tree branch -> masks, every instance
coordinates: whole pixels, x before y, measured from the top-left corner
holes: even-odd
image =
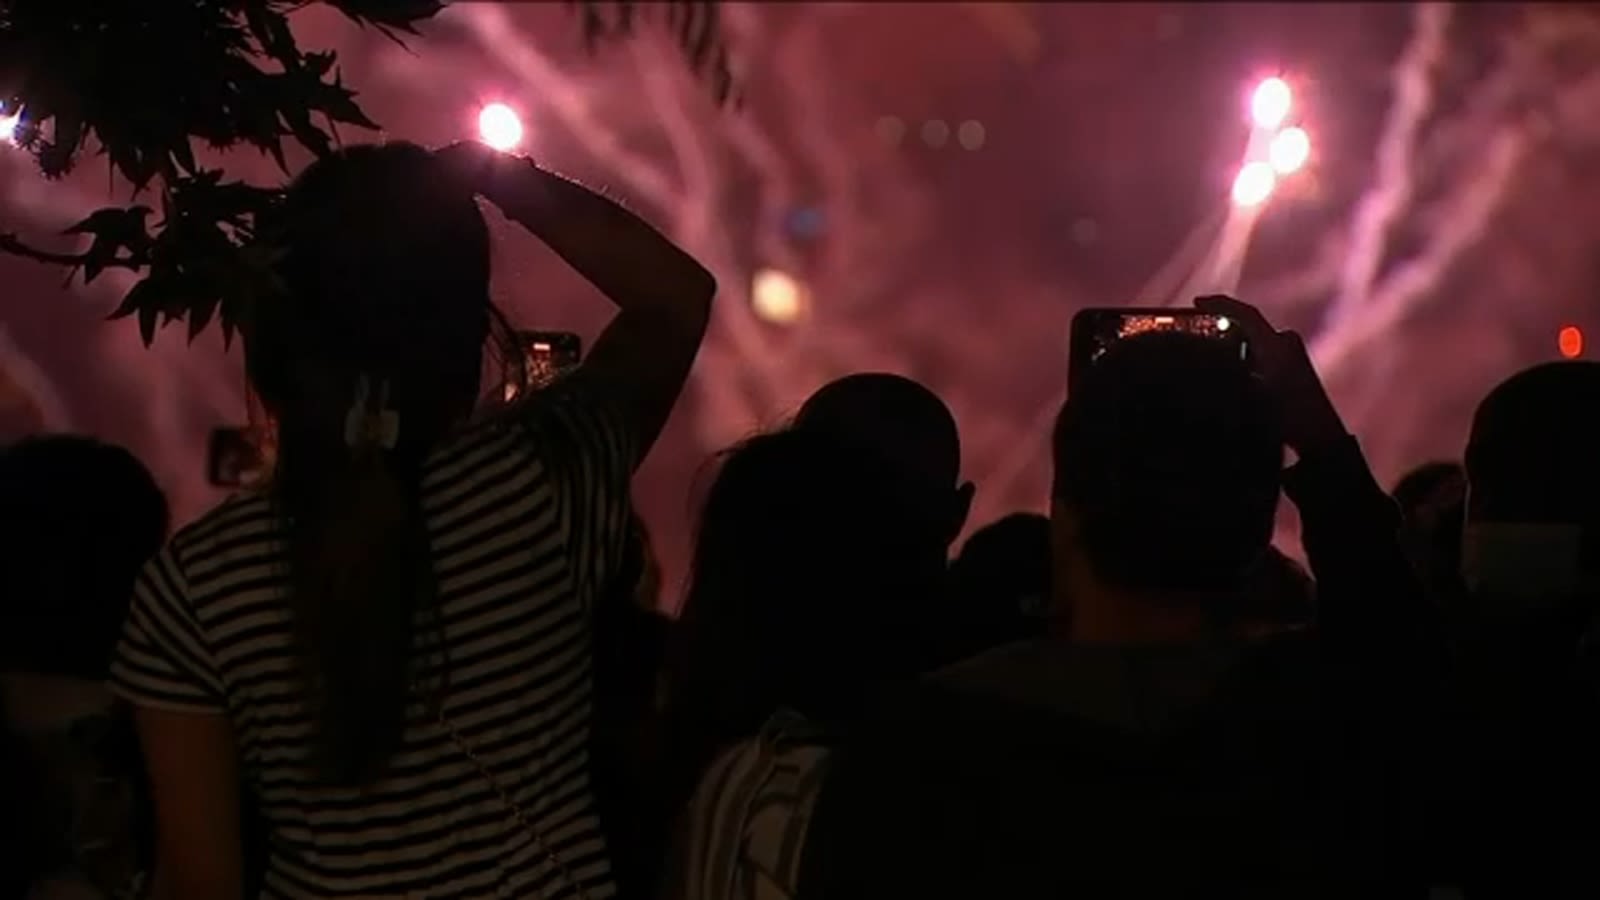
[[[78,268],[91,262],[90,253],[86,251],[77,253],[66,253],[43,250],[35,247],[23,241],[14,233],[0,233],[0,252],[43,263]],[[139,271],[147,265],[147,259],[124,256],[98,261],[103,267],[121,269],[131,271]]]

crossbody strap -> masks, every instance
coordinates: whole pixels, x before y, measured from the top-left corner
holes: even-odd
[[[497,795],[512,821],[521,826],[532,839],[536,848],[543,854],[551,865],[572,888],[580,900],[591,900],[589,893],[581,881],[577,878],[569,865],[556,853],[554,847],[501,782],[487,764],[475,751],[455,723],[444,713],[442,698],[438,705],[436,716],[438,723],[447,733],[458,752],[472,763],[482,778]]]

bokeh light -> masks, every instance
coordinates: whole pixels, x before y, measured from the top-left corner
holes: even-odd
[[[775,269],[762,269],[756,273],[752,283],[751,298],[754,311],[759,318],[772,324],[787,325],[795,323],[804,313],[806,291],[803,285],[793,276]]]
[[[1558,335],[1558,348],[1561,355],[1568,359],[1575,359],[1582,355],[1584,347],[1584,338],[1582,330],[1576,326],[1566,326],[1561,329]]]
[[[794,209],[784,219],[784,232],[791,238],[798,241],[809,241],[817,239],[825,232],[827,224],[826,215],[822,210],[811,206],[805,206]]]
[[[521,119],[515,111],[504,103],[492,103],[483,107],[477,120],[481,139],[491,148],[504,152],[516,148],[523,140],[524,130]]]
[[[875,129],[879,137],[884,143],[892,146],[901,143],[905,136],[907,128],[904,120],[896,116],[882,116],[877,121]]]
[[[1287,83],[1280,78],[1274,77],[1265,80],[1259,84],[1253,93],[1250,106],[1252,119],[1258,127],[1265,129],[1274,129],[1279,127],[1288,116],[1292,103],[1292,93]]]
[[[1311,141],[1306,131],[1298,127],[1292,127],[1283,130],[1274,136],[1269,146],[1268,157],[1271,167],[1280,175],[1287,175],[1295,172],[1302,168],[1308,160],[1311,152]]]
[[[13,140],[17,127],[20,122],[20,113],[10,113],[0,112],[0,142],[9,142]]]
[[[1272,166],[1266,162],[1254,161],[1243,166],[1236,177],[1232,190],[1232,198],[1235,205],[1245,208],[1255,207],[1265,202],[1271,195],[1276,186],[1277,178]]]
[[[970,151],[975,151],[982,148],[986,141],[986,130],[983,124],[976,120],[968,120],[961,124],[957,133],[958,141],[963,148]]]

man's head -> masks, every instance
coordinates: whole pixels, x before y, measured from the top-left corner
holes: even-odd
[[[1116,594],[1183,606],[1202,596],[1238,594],[1268,549],[1279,495],[1283,449],[1279,419],[1264,387],[1228,345],[1184,333],[1140,335],[1117,343],[1089,370],[1063,408],[1055,432],[1052,540],[1057,569],[1077,570]]]
[[[1561,362],[1537,366],[1513,376],[1493,390],[1478,408],[1465,456],[1469,484],[1463,566],[1470,587],[1478,591],[1542,594],[1570,592],[1600,576],[1600,432],[1593,415],[1600,406],[1600,362]]]
[[[0,452],[0,641],[0,668],[86,678],[103,678],[131,598],[134,581],[143,563],[160,549],[168,525],[168,510],[164,497],[145,467],[126,450],[82,437],[60,436],[29,439]]]
[[[955,419],[943,401],[929,389],[906,377],[883,373],[860,373],[837,379],[818,390],[803,404],[793,423],[797,429],[824,436],[852,449],[876,454],[899,473],[906,498],[925,515],[937,519],[946,546],[955,539],[964,525],[972,501],[973,485],[960,482],[960,439]]]

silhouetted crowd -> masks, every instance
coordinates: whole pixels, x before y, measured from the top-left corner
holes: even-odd
[[[701,502],[690,574],[676,618],[660,613],[660,570],[630,500],[630,481],[676,404],[710,320],[715,282],[703,267],[618,204],[528,162],[465,143],[436,151],[395,143],[348,148],[307,168],[261,233],[274,281],[242,328],[247,371],[275,435],[272,473],[171,534],[163,493],[133,455],[82,436],[33,436],[0,452],[0,892],[25,898],[458,897],[709,900],[1151,897],[1600,897],[1600,426],[1600,363],[1556,362],[1511,375],[1480,403],[1461,461],[1424,464],[1386,494],[1325,391],[1302,341],[1239,300],[1208,296],[1195,305],[1238,326],[1249,352],[1192,333],[1151,331],[1114,342],[1075,382],[1054,424],[1049,516],[1019,512],[966,534],[976,485],[963,481],[958,424],[934,392],[901,375],[862,372],[825,385],[784,423],[721,452]],[[525,383],[522,349],[489,298],[490,244],[478,197],[535,235],[615,305],[616,315],[579,368],[511,402],[503,385]],[[1298,511],[1305,567],[1272,545],[1284,495]]]

